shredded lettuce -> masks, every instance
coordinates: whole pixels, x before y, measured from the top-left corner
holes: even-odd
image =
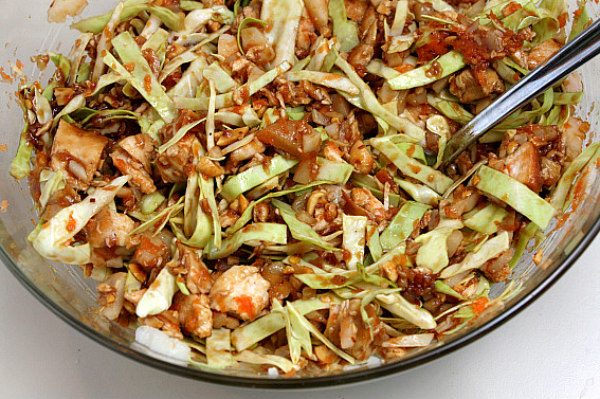
[[[480,190],[508,204],[518,212],[522,214],[543,229],[547,227],[556,212],[553,206],[533,192],[527,186],[520,182],[501,172],[484,165],[482,165],[473,179],[474,185]]]
[[[70,243],[75,235],[81,231],[93,216],[97,214],[102,208],[112,202],[118,190],[127,183],[129,177],[123,176],[115,179],[108,185],[97,189],[82,201],[64,208],[48,221],[42,225],[40,230],[35,233],[31,238],[33,246],[39,254],[48,259],[65,263],[83,265],[90,262],[91,250],[89,243],[71,247]]]
[[[337,251],[338,249],[329,243],[322,237],[314,231],[312,227],[298,219],[293,209],[288,204],[272,198],[271,204],[279,210],[280,215],[288,226],[291,232],[292,237],[300,241],[308,243],[329,251]]]
[[[258,186],[266,181],[287,171],[294,167],[298,162],[294,160],[290,160],[280,156],[275,156],[270,161],[266,171],[264,165],[257,165],[237,174],[226,181],[223,186],[221,193],[222,196],[229,201],[232,201],[239,197],[239,195],[253,188]]]
[[[508,232],[502,230],[499,234],[483,243],[477,251],[468,253],[464,260],[459,263],[449,266],[442,271],[440,275],[441,278],[445,279],[473,269],[476,269],[482,266],[488,261],[498,256],[509,249],[510,241]]]

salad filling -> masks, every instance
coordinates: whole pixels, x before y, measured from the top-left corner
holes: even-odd
[[[71,26],[81,33],[69,54],[48,53],[37,56],[38,63],[51,61],[56,69],[48,83],[22,81],[17,94],[24,113],[24,127],[10,173],[17,179],[28,178],[40,221],[28,240],[46,259],[80,266],[86,276],[98,280],[99,310],[108,319],[136,329],[136,343],[176,362],[211,370],[243,367],[287,376],[331,373],[365,363],[374,356],[385,362],[405,357],[469,326],[478,317],[519,290],[510,280],[512,270],[533,238],[537,239],[579,203],[580,185],[600,157],[599,144],[583,145],[590,125],[573,114],[583,90],[579,76],[574,74],[510,116],[445,168],[439,168],[448,138],[527,73],[544,62],[591,22],[582,2],[567,36],[567,9],[562,0],[201,0],[124,0],[104,15],[81,19]],[[490,297],[491,283],[508,282],[503,294]],[[56,1],[53,14],[61,7],[73,14],[66,1]]]

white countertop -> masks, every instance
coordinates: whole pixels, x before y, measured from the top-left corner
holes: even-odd
[[[284,393],[286,398],[301,398],[308,394],[313,399],[350,398],[455,398],[600,398],[600,239],[596,239],[572,269],[535,303],[501,327],[467,347],[425,366],[372,383],[321,391]],[[74,330],[55,316],[28,293],[5,268],[0,267],[0,398],[43,398],[47,399],[92,398],[171,398],[257,398],[266,399],[283,397],[283,393],[238,389],[198,382],[170,375],[136,363],[102,347]]]

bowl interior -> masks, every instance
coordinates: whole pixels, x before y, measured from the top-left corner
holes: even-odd
[[[398,371],[432,359],[469,342],[504,321],[542,292],[572,263],[599,229],[600,207],[598,203],[600,188],[600,177],[596,168],[587,176],[586,185],[588,194],[581,204],[561,228],[555,229],[552,224],[546,233],[549,238],[541,245],[542,259],[537,266],[533,263],[531,254],[526,255],[515,268],[512,281],[522,287],[518,294],[504,302],[503,306],[492,309],[470,326],[430,348],[426,348],[394,363],[379,365],[375,364],[347,371],[342,375],[326,375],[300,379],[273,379],[242,370],[235,374],[215,374],[172,363],[133,345],[133,331],[105,320],[96,313],[96,295],[93,281],[83,277],[79,268],[50,263],[42,258],[29,246],[26,237],[34,227],[34,210],[26,182],[17,182],[8,175],[9,166],[16,150],[22,125],[21,112],[13,97],[16,84],[3,84],[3,94],[0,98],[0,107],[5,110],[3,117],[3,128],[0,132],[0,143],[8,145],[7,151],[0,152],[0,166],[4,173],[0,174],[0,200],[8,200],[8,209],[0,214],[0,258],[22,283],[47,306],[69,323],[105,346],[150,365],[178,374],[216,382],[238,385],[282,387],[328,385],[358,381]],[[27,76],[45,83],[49,74],[38,70],[29,60],[32,55],[50,50],[67,52],[76,36],[66,25],[51,25],[46,20],[46,8],[49,2],[37,0],[21,0],[18,7],[6,0],[0,0],[4,12],[0,15],[3,31],[4,50],[0,56],[0,64],[6,71],[20,59],[26,66],[24,71]],[[580,68],[585,86],[584,97],[577,113],[592,125],[588,142],[597,141],[600,121],[600,116],[595,110],[596,99],[600,97],[600,85],[595,84],[600,71],[600,58]],[[92,2],[84,14],[94,15],[107,10],[112,2]],[[592,3],[592,15],[600,15],[598,5]],[[495,285],[492,292],[501,292],[503,285]],[[576,0],[569,0],[571,11],[575,7]]]

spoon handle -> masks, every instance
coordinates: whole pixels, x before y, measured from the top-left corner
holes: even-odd
[[[597,20],[573,40],[568,43],[545,63],[532,71],[480,113],[453,135],[446,147],[442,166],[446,166],[456,158],[467,147],[514,112],[555,84],[562,78],[600,53],[600,20]]]

